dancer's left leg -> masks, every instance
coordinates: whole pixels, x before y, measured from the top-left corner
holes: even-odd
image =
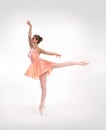
[[[66,61],[68,62],[58,63],[54,64],[52,68],[57,68],[70,66],[75,65],[86,65],[90,63],[83,61],[76,62],[70,61]]]

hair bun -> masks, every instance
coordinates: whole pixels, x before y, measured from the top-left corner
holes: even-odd
[[[40,41],[44,40],[42,39],[44,38],[40,37]]]

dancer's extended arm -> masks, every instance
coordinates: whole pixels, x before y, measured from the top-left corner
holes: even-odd
[[[57,53],[48,51],[41,49],[40,48],[40,53],[42,53],[48,55],[55,55],[57,57],[61,57],[62,55]]]

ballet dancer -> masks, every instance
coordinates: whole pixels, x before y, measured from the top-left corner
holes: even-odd
[[[44,102],[45,104],[46,92],[46,87],[47,75],[51,73],[52,69],[57,68],[70,66],[75,65],[80,65],[80,66],[89,64],[88,62],[84,61],[80,61],[76,62],[72,61],[67,61],[62,63],[58,63],[45,60],[41,58],[39,58],[40,54],[53,55],[57,57],[61,57],[63,55],[54,52],[48,51],[43,49],[38,46],[39,44],[43,39],[41,36],[37,35],[37,34],[32,36],[32,25],[30,21],[29,20],[25,23],[29,26],[28,36],[28,40],[29,42],[30,51],[28,55],[29,59],[30,57],[31,62],[30,66],[27,69],[24,75],[30,77],[34,79],[38,79],[40,81],[41,89],[41,99],[39,107],[39,111],[42,116],[43,112],[43,111],[45,107],[45,106]]]

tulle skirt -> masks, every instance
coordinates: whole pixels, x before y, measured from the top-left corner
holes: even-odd
[[[53,68],[53,65],[56,63],[52,62],[46,60],[40,59],[39,60],[38,62],[34,62],[30,64],[30,65],[26,71],[24,75],[30,77],[34,79],[40,79],[38,78],[46,72],[47,72],[47,74],[50,74]]]

